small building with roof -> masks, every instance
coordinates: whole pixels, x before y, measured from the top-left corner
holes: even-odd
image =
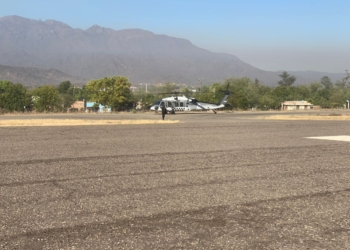
[[[312,110],[314,105],[309,102],[303,100],[301,101],[286,101],[282,103],[281,104],[281,110]]]
[[[84,110],[84,101],[76,101],[71,105],[71,109],[78,110],[76,111],[80,111]]]
[[[104,113],[102,112],[111,112],[111,107],[106,105],[98,104],[97,104],[94,102],[86,102],[86,111],[91,111]]]
[[[98,104],[97,104],[94,102],[86,102],[86,105],[84,101],[75,101],[71,106],[71,111],[75,112],[79,111],[94,112],[111,112],[111,107],[106,105]]]

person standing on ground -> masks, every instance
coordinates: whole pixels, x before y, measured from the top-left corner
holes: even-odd
[[[160,104],[160,105],[162,112],[162,118],[164,121],[165,115],[167,112],[165,105],[165,103],[163,100]]]

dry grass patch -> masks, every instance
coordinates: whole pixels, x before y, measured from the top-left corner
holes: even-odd
[[[83,120],[75,119],[77,120],[71,119],[29,119],[27,120],[0,120],[0,126],[3,127],[27,126],[75,126],[98,125],[117,125],[138,124],[169,124],[178,123],[178,120],[144,120]]]
[[[261,119],[280,120],[325,120],[332,121],[339,120],[343,121],[346,120],[350,120],[350,116],[349,115],[333,114],[325,115],[321,115],[317,114],[319,115],[283,115],[265,116],[258,117]]]

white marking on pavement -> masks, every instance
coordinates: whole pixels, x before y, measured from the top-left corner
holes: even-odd
[[[304,138],[313,139],[330,140],[339,141],[345,141],[350,142],[350,136],[344,135],[341,135],[337,136],[328,136],[312,137],[306,137]]]

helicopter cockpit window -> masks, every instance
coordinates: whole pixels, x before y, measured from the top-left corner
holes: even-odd
[[[180,107],[184,107],[184,103],[182,102],[180,102]]]
[[[178,102],[174,102],[176,108],[177,106],[178,108],[179,104]]]
[[[168,102],[167,105],[168,107],[172,107],[172,103],[170,102]]]

